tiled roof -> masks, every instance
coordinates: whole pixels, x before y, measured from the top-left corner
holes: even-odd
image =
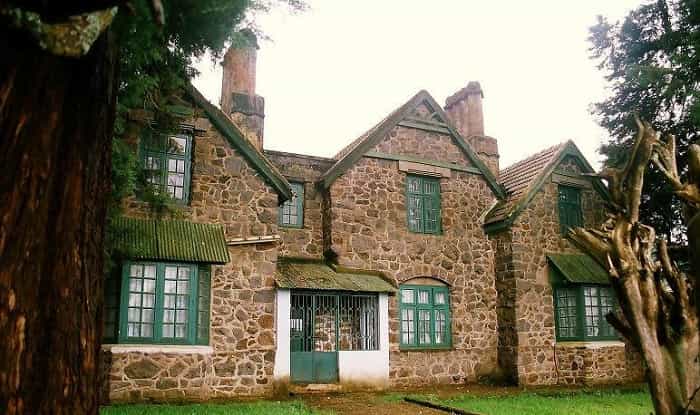
[[[176,220],[152,220],[121,217],[116,219],[113,224],[115,229],[115,250],[128,259],[138,259],[179,261],[223,264],[229,262],[229,256],[223,230],[220,225],[207,224]]]
[[[294,289],[305,289],[362,292],[381,292],[392,293],[396,291],[395,287],[376,273],[357,271],[348,271],[336,270],[324,262],[319,260],[296,259],[290,258],[279,258],[275,274],[276,283],[279,288]]]
[[[486,224],[497,222],[507,218],[524,198],[528,195],[532,187],[537,181],[537,180],[558,157],[560,153],[570,142],[564,142],[541,151],[531,156],[517,162],[503,169],[499,173],[499,183],[504,187],[507,194],[506,198],[493,207],[486,217]]]

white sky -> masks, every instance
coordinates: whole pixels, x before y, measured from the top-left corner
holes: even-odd
[[[479,80],[484,91],[485,133],[498,139],[502,167],[548,146],[572,138],[593,165],[597,166],[600,158],[596,150],[605,134],[589,113],[589,105],[605,96],[605,81],[589,56],[588,30],[599,13],[617,21],[643,0],[481,0],[395,0],[308,0],[311,10],[295,16],[281,10],[256,17],[257,24],[272,40],[262,42],[258,55],[257,92],[266,99],[264,148],[322,156],[331,156],[421,89],[427,89],[439,103],[472,80]],[[206,58],[197,66],[203,74],[193,82],[211,102],[218,105],[221,85],[221,67]]]

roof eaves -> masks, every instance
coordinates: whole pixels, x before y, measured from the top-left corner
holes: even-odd
[[[247,140],[231,120],[223,112],[208,101],[192,84],[188,84],[185,88],[186,93],[202,108],[212,123],[224,136],[231,145],[240,152],[274,189],[283,200],[290,200],[292,197],[292,192],[290,184],[271,162],[257,149]]]

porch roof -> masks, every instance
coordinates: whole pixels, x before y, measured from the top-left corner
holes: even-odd
[[[218,225],[199,223],[177,220],[152,220],[121,217],[114,220],[115,236],[115,250],[126,258],[135,259],[162,260],[223,264],[229,262],[229,255],[222,227]]]
[[[279,258],[275,275],[278,288],[346,291],[357,292],[372,292],[395,293],[396,289],[381,273],[363,270],[352,270],[328,264],[320,260],[316,260],[289,258]]]
[[[584,254],[549,254],[547,257],[550,263],[563,278],[569,282],[580,284],[609,284],[609,276],[606,270],[601,267],[596,261],[589,256]]]

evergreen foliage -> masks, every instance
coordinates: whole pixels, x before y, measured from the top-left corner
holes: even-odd
[[[656,129],[676,136],[679,150],[678,161],[682,172],[686,172],[688,146],[698,138],[700,122],[700,0],[651,0],[630,12],[622,22],[612,23],[600,16],[597,24],[590,29],[591,56],[598,61],[598,67],[605,72],[612,93],[607,99],[594,105],[593,112],[602,126],[608,130],[610,137],[601,147],[601,152],[605,157],[605,165],[619,166],[630,152],[636,127],[634,115],[651,122]],[[655,228],[658,234],[664,235],[677,242],[681,242],[684,235],[680,205],[668,183],[656,168],[649,168],[646,174],[641,209],[644,221]]]

